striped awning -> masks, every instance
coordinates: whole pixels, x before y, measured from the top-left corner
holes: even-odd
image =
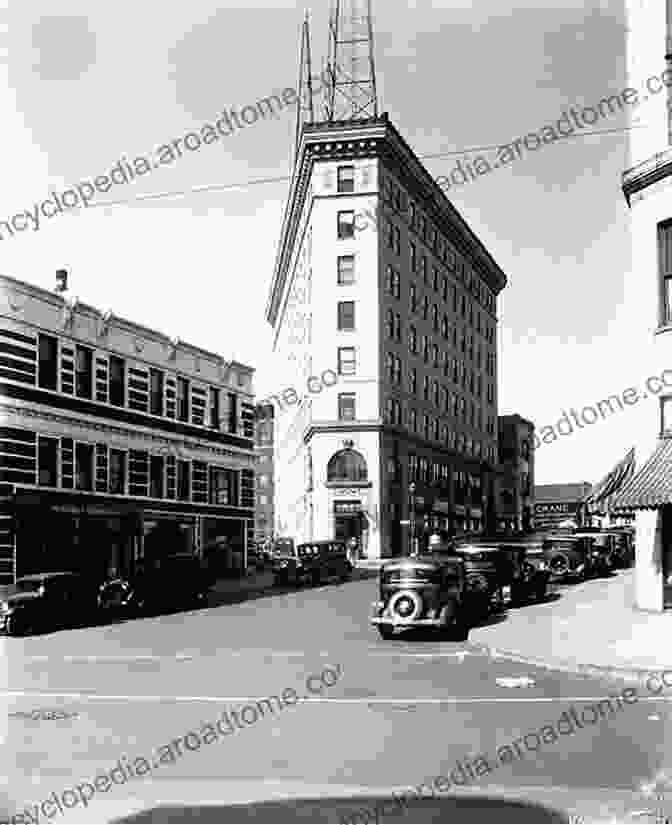
[[[626,454],[601,481],[592,488],[590,493],[584,500],[584,504],[588,513],[607,513],[614,507],[613,503],[628,482],[635,475],[635,450],[633,446]]]
[[[654,452],[638,472],[634,475],[613,500],[612,505],[614,509],[646,509],[657,508],[665,504],[672,503],[672,439],[662,439],[658,444]]]

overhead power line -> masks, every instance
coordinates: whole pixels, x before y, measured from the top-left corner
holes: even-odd
[[[190,188],[156,193],[142,194],[126,199],[90,203],[88,208],[100,208],[124,205],[136,202],[165,199],[203,193],[207,192],[246,188],[259,185],[265,185],[290,181],[290,175],[251,179],[235,183],[217,183],[201,185]],[[451,151],[418,155],[419,159],[427,160],[466,155],[476,152],[497,150],[506,144],[499,144],[467,147]],[[638,125],[604,130],[599,130],[563,135],[563,140],[573,138],[619,134],[643,127]]]

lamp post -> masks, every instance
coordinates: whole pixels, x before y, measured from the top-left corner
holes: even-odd
[[[410,500],[410,554],[411,556],[415,555],[415,496],[416,486],[414,482],[411,482],[409,486]]]

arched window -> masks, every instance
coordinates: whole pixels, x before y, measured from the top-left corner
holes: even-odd
[[[367,467],[366,462],[361,454],[351,449],[346,449],[337,453],[330,459],[327,470],[327,482],[363,482],[368,480]]]

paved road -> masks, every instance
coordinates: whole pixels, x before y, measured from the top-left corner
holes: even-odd
[[[52,821],[97,821],[132,804],[141,809],[150,789],[162,799],[180,800],[179,780],[199,781],[199,798],[243,798],[298,789],[384,788],[416,785],[439,775],[460,777],[460,762],[469,787],[485,785],[531,800],[541,793],[589,818],[606,799],[622,799],[625,807],[633,808],[631,792],[671,768],[671,706],[665,697],[650,697],[642,687],[607,718],[565,735],[540,732],[573,706],[576,712],[608,696],[621,696],[626,684],[570,676],[488,657],[471,644],[414,637],[383,642],[367,623],[369,606],[375,595],[375,580],[368,579],[254,599],[241,604],[20,639],[0,639],[7,687],[1,694],[8,716],[4,749],[10,812],[92,779],[118,762],[132,766],[142,756],[150,773],[94,795],[87,811],[80,804]],[[252,710],[232,735],[190,750],[184,744],[168,748],[182,753],[170,762],[162,746],[221,718],[222,710],[236,710],[267,697],[292,696],[295,689],[299,702],[251,720]],[[39,711],[57,711],[66,718],[32,718]],[[329,687],[306,678],[322,674]]]

